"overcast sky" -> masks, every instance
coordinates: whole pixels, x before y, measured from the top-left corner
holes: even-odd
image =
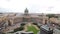
[[[32,13],[60,13],[60,0],[0,0],[0,12],[14,12],[23,13],[26,7],[27,9],[28,7],[29,12]]]

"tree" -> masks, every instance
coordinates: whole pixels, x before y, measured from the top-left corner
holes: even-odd
[[[24,26],[25,24],[26,23],[21,23],[21,26]]]
[[[47,14],[49,15],[45,15],[49,17],[49,18],[53,17],[57,18],[59,17],[54,15],[56,14]]]
[[[14,32],[21,31],[25,28],[22,26],[19,28],[14,29]]]

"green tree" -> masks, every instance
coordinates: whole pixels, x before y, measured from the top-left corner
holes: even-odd
[[[21,31],[25,28],[22,26],[19,28],[14,29],[14,32]]]
[[[49,18],[53,17],[57,18],[59,17],[54,15],[56,14],[47,14],[49,15],[45,15],[49,17]]]

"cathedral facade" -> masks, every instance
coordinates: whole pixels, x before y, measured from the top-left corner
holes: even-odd
[[[24,14],[14,14],[14,16],[10,17],[8,17],[8,21],[9,20],[11,25],[18,23],[26,22],[30,23],[29,22],[35,23],[34,22],[38,23],[42,23],[43,24],[48,23],[48,17],[45,16],[47,15],[41,14],[37,14],[33,13],[35,14],[30,14],[27,8],[26,8],[24,12]]]

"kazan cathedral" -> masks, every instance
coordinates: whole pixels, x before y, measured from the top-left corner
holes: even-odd
[[[10,29],[12,25],[13,26],[17,24],[18,23],[27,23],[25,24],[30,23],[37,23],[44,24],[48,23],[48,18],[45,14],[41,13],[29,13],[28,9],[26,8],[24,12],[25,13],[6,13],[0,14],[0,26],[2,29],[0,30],[3,30],[5,32],[9,30],[9,27]],[[3,27],[5,28],[2,28]],[[13,28],[12,27],[12,29],[13,29]]]

